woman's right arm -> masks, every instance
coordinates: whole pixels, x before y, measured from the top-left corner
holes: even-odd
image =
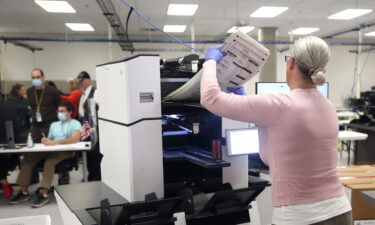
[[[72,91],[74,92],[70,92],[72,93],[68,96],[61,95],[62,102],[63,101],[70,101],[70,102],[74,101],[74,100],[79,98],[81,94],[81,91],[77,90]]]
[[[226,93],[221,90],[217,81],[216,72],[216,62],[213,60],[208,60],[203,66],[203,73],[201,81],[201,104],[208,110],[217,115],[231,119],[261,125],[268,125],[273,123],[277,118],[283,107],[285,107],[288,101],[288,97],[285,95],[263,95],[241,96],[230,93]]]

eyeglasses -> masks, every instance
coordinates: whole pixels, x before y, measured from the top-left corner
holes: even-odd
[[[32,80],[37,79],[41,79],[43,77],[41,76],[32,76],[31,78]]]
[[[292,56],[285,56],[285,62],[288,62]]]

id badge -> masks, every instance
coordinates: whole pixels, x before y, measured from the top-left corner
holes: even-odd
[[[37,110],[36,115],[36,121],[38,122],[42,122],[42,116],[39,110],[38,112]]]

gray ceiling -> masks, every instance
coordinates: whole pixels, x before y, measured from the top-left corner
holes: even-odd
[[[194,23],[197,37],[205,39],[210,37],[221,36],[238,21],[257,27],[279,27],[279,38],[287,37],[289,29],[303,26],[312,27],[321,27],[320,31],[313,34],[323,36],[364,23],[375,20],[375,12],[366,15],[353,20],[345,21],[330,20],[326,19],[329,15],[348,8],[364,8],[375,9],[375,0],[238,0],[238,14],[235,0],[128,0],[139,11],[152,21],[161,27],[165,24],[181,24],[188,25],[188,29],[184,33],[176,36],[190,35],[190,25]],[[52,14],[46,12],[31,0],[0,0],[0,35],[15,34],[19,36],[32,35],[59,35],[63,37],[76,33],[69,30],[65,27],[64,22],[79,22],[90,23],[95,29],[95,33],[80,33],[86,35],[106,35],[107,29],[107,22],[95,0],[67,0],[76,10],[77,14]],[[150,36],[155,37],[160,34],[154,31],[150,33],[147,29],[151,27],[134,14],[130,18],[129,34],[130,38],[134,37],[146,39]],[[166,14],[169,3],[198,3],[199,7],[194,17],[186,17],[170,16]],[[249,14],[261,6],[286,6],[290,9],[276,18],[250,18]],[[112,0],[121,18],[125,21],[129,9],[118,0]],[[339,38],[354,38],[357,34],[352,33],[339,36]],[[255,35],[255,31],[249,34]]]

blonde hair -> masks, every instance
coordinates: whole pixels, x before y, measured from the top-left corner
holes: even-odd
[[[310,78],[314,84],[320,85],[324,84],[325,80],[325,74],[326,70],[325,68],[329,60],[330,54],[330,50],[326,42],[318,37],[312,36],[307,36],[309,37],[304,37],[297,40],[294,44],[291,50],[291,54],[302,73],[304,73],[309,80]]]
[[[72,91],[78,89],[79,89],[78,84],[78,83],[75,78],[71,77],[70,76],[67,80],[68,85],[72,88]]]

